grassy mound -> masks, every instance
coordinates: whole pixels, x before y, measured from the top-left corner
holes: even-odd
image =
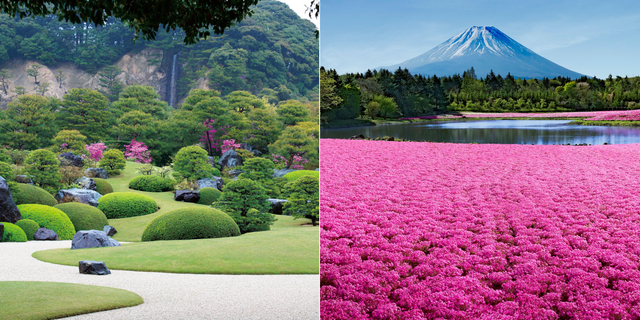
[[[96,191],[102,195],[105,195],[113,192],[113,188],[111,184],[106,180],[101,178],[91,178],[95,181],[96,185]]]
[[[303,176],[315,176],[313,177],[319,178],[319,171],[311,170],[297,170],[299,171],[294,171],[286,174],[282,177],[286,178],[289,182],[294,181]]]
[[[181,240],[194,239],[217,238],[236,236],[240,236],[240,231],[237,225],[231,217],[225,213],[216,209],[215,208],[185,208],[172,211],[155,219],[146,227],[142,237],[142,241],[169,240]]]
[[[44,227],[55,231],[58,235],[60,240],[71,240],[76,232],[73,224],[67,215],[59,209],[45,205],[33,204],[23,204],[18,206],[19,209],[23,218],[34,220],[40,227]]]
[[[143,299],[138,295],[132,292],[120,289],[98,286],[51,282],[17,281],[0,281],[0,301],[4,301],[0,306],[0,313],[2,319],[55,319],[77,315],[126,307],[136,306],[143,303]],[[81,299],[77,297],[99,297],[99,299]],[[20,294],[20,299],[15,298],[16,293]]]
[[[33,185],[27,184],[18,183],[16,187],[11,189],[11,194],[14,201],[16,205],[27,204],[38,204],[50,206],[54,206],[58,204],[57,200],[47,191],[39,187]]]
[[[107,218],[101,210],[87,204],[72,202],[60,204],[54,207],[64,212],[69,218],[73,224],[76,231],[83,230],[103,230],[103,227],[108,224]]]
[[[15,225],[19,227],[23,230],[26,235],[28,241],[34,240],[34,236],[37,231],[40,227],[36,221],[29,219],[22,219],[18,221],[17,221]]]
[[[136,177],[129,182],[129,188],[136,190],[151,192],[159,192],[170,191],[174,189],[175,180],[160,177],[158,176],[144,175]]]
[[[104,196],[99,199],[98,209],[102,210],[108,219],[123,218],[139,216],[150,214],[158,210],[158,206],[153,198],[142,194],[127,192],[114,192],[116,193],[111,193]]]
[[[222,193],[216,188],[207,187],[199,190],[200,194],[200,198],[198,202],[198,204],[209,205],[218,200]]]
[[[27,242],[27,237],[24,231],[17,225],[6,222],[1,222],[4,226],[4,232],[2,236],[2,242]]]

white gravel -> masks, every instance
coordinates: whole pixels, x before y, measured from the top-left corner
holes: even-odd
[[[30,256],[35,251],[58,248],[71,248],[71,240],[66,241],[31,241],[24,243],[0,243],[0,281],[43,281],[85,284],[119,288],[134,292],[144,298],[144,303],[138,306],[88,314],[65,319],[229,319],[319,319],[320,287],[319,275],[213,275],[179,274],[112,270],[110,275],[101,276],[80,274],[77,266],[65,266],[42,262]],[[85,300],[91,297],[78,297]]]

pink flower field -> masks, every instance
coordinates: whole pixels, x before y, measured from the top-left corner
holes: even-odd
[[[325,319],[640,319],[640,145],[569,146],[462,144],[321,139],[321,315]]]
[[[476,114],[472,113],[463,115],[467,118],[582,118],[585,120],[633,120],[640,121],[640,110],[616,110],[614,111],[604,111],[582,112],[567,112],[545,113],[478,113]],[[428,116],[404,118],[405,120],[416,119],[461,119],[462,115],[445,115],[433,116]]]

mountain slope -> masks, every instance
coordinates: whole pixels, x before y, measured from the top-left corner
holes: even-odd
[[[553,78],[559,76],[574,78],[578,78],[582,75],[554,63],[548,60],[522,45],[494,27],[482,27],[474,26],[455,36],[423,54],[399,64],[383,68],[392,71],[399,67],[408,69],[412,73],[418,73],[428,76],[433,75],[444,76],[460,73],[473,67],[477,75],[483,77],[491,71],[504,77],[510,72],[513,77],[530,78]]]

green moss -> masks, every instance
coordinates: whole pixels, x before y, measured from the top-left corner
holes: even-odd
[[[102,195],[105,195],[109,193],[112,193],[113,191],[112,185],[106,180],[101,178],[91,178],[95,181],[96,185],[96,191]]]
[[[311,170],[298,170],[286,174],[286,175],[282,176],[287,179],[289,182],[294,181],[303,176],[313,176],[319,179],[319,171]]]
[[[199,190],[200,194],[200,199],[197,204],[209,205],[218,200],[218,199],[221,195],[223,193],[216,188],[209,187],[207,187]]]
[[[102,210],[108,219],[112,219],[139,216],[150,214],[158,210],[158,207],[154,199],[148,196],[142,194],[126,192],[114,192],[116,193],[111,193],[104,196],[99,199],[98,209]]]
[[[29,219],[22,219],[18,221],[17,220],[16,225],[19,227],[25,232],[28,241],[34,240],[34,235],[40,227],[36,221]]]
[[[27,241],[27,237],[24,231],[18,226],[17,225],[6,222],[1,222],[4,226],[4,232],[2,236],[2,242],[25,242]]]
[[[240,235],[240,231],[237,225],[231,217],[224,212],[211,208],[182,208],[170,212],[155,219],[146,227],[142,237],[142,241],[169,240],[179,240],[228,237]]]
[[[170,191],[174,189],[175,180],[172,179],[164,178],[158,176],[146,175],[136,177],[129,182],[129,188],[136,190],[151,192],[159,192]]]
[[[87,204],[74,202],[60,204],[54,207],[64,212],[69,218],[73,224],[76,231],[83,230],[103,230],[103,227],[108,224],[107,216],[99,209]]]
[[[38,204],[50,206],[54,206],[58,204],[57,200],[47,191],[39,187],[33,185],[27,184],[18,183],[15,188],[11,188],[11,193],[15,203],[18,205],[23,204]]]
[[[76,232],[72,222],[66,214],[60,210],[56,208],[44,205],[36,204],[23,204],[18,206],[19,209],[23,218],[34,220],[41,227],[53,230],[57,233],[60,240],[71,240]]]

